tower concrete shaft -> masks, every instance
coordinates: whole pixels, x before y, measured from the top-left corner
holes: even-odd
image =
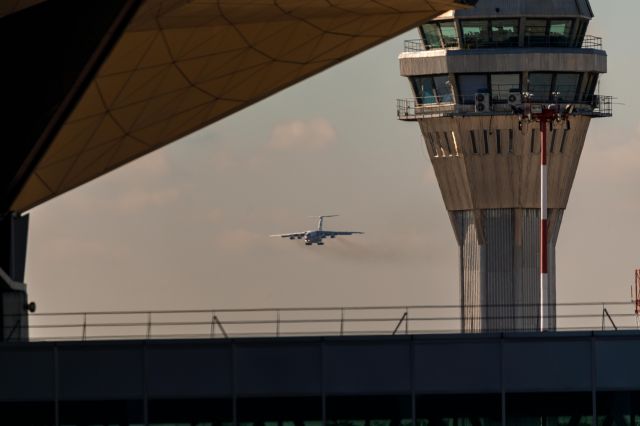
[[[552,0],[481,0],[475,9],[449,13],[421,26],[421,40],[405,42],[405,53],[400,55],[401,74],[410,79],[415,98],[398,102],[399,119],[418,122],[459,247],[462,331],[468,332],[552,330],[556,328],[556,242],[592,117],[610,117],[610,98],[595,94],[599,75],[606,72],[606,55],[599,40],[585,35],[592,14],[588,0],[560,4]],[[556,111],[556,119],[543,125],[535,120],[542,111]],[[546,136],[546,156],[541,151],[541,134]]]
[[[540,289],[540,128],[534,123],[520,127],[520,117],[512,115],[497,116],[478,116],[458,118],[424,118],[418,120],[460,250],[460,283],[463,331],[539,330]],[[555,329],[555,249],[563,214],[567,204],[590,121],[590,116],[576,116],[569,123],[559,122],[549,133],[548,159],[549,163],[548,287],[544,292],[550,316],[548,328]]]

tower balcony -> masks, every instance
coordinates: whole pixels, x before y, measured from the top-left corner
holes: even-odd
[[[480,108],[477,100],[478,94],[468,94],[455,97],[451,96],[446,97],[432,96],[417,98],[397,99],[397,116],[400,121],[415,121],[422,119],[445,117],[501,115],[511,115],[525,113],[528,108],[534,110],[550,104],[557,105],[560,111],[571,107],[573,116],[581,115],[596,118],[609,117],[613,116],[613,97],[600,95],[589,96],[579,99],[575,102],[534,101],[526,104],[518,104],[510,101],[496,103],[488,102],[486,108]],[[490,97],[487,92],[486,96]]]
[[[489,49],[518,49],[539,48],[562,49],[582,49],[603,50],[603,38],[586,34],[582,39],[575,42],[562,38],[552,36],[530,37],[525,37],[522,45],[516,40],[511,41],[469,40],[461,41],[456,38],[449,39],[444,45],[440,44],[436,45],[429,44],[428,39],[419,39],[405,40],[404,45],[404,53],[419,52],[441,50],[466,50]]]

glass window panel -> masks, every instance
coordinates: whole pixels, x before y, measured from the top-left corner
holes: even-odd
[[[483,426],[500,426],[502,417],[501,410],[501,397],[498,393],[494,395],[443,395],[421,396],[416,396],[416,422],[418,426],[464,425]]]
[[[556,75],[555,91],[558,92],[558,100],[561,102],[574,102],[576,97],[580,80],[580,74],[576,73],[562,73]]]
[[[551,93],[553,77],[553,73],[529,73],[529,82],[528,89],[531,94],[533,94],[533,102],[544,102],[549,101],[551,97]]]
[[[520,90],[520,74],[491,74],[491,90],[493,102],[500,103],[506,103],[508,99],[511,90]]]
[[[327,426],[411,426],[412,422],[412,405],[410,396],[396,396],[339,396],[327,397],[326,404],[326,412]]]
[[[525,26],[525,46],[535,47],[538,46],[547,46],[547,20],[539,19],[527,19]]]
[[[435,92],[433,84],[433,77],[413,77],[414,86],[417,100],[419,104],[431,104],[436,102]]]
[[[443,40],[445,47],[459,47],[458,38],[458,34],[455,25],[453,21],[447,21],[445,22],[440,22],[440,27],[442,35]]]
[[[597,395],[597,420],[596,424],[599,426],[640,426],[640,393],[636,392],[599,392]]]
[[[190,424],[202,426],[232,426],[233,420],[233,403],[231,399],[193,399],[181,400],[167,399],[149,400],[148,405],[149,426],[163,426],[175,424]]]
[[[549,37],[551,46],[556,46],[561,47],[568,46],[570,39],[573,20],[551,20],[549,28]]]
[[[510,20],[492,20],[491,33],[493,45],[497,47],[503,47],[518,46],[519,40],[519,21],[515,18]]]
[[[458,77],[458,86],[460,91],[461,103],[473,105],[476,93],[484,92],[488,92],[488,78],[486,74],[460,74]]]
[[[481,21],[465,20],[461,21],[463,33],[464,45],[468,48],[475,48],[486,47],[490,45],[489,28],[489,21]]]
[[[449,81],[449,77],[446,75],[442,76],[436,76],[433,78],[435,86],[435,89],[438,101],[443,103],[452,102],[453,100],[451,89],[451,85]]]
[[[597,89],[598,77],[599,77],[597,73],[590,73],[588,79],[583,96],[583,102],[591,102],[595,93],[596,87]]]
[[[439,28],[437,24],[433,23],[429,23],[422,26],[422,32],[423,30],[425,44],[427,48],[441,48],[440,33]]]
[[[55,407],[53,402],[13,402],[0,402],[0,425],[15,426],[54,426],[55,422]]]
[[[580,20],[579,23],[579,27],[577,32],[576,47],[581,47],[585,38],[588,25],[588,21],[584,20]]]
[[[530,424],[564,426],[592,426],[592,404],[590,391],[583,393],[552,393],[530,394],[508,394],[506,398],[507,424],[521,425]]]
[[[129,400],[125,401],[65,401],[59,403],[59,417],[61,426],[75,426],[79,425],[104,426],[142,426],[144,421],[143,410],[144,412],[143,402],[138,400]]]

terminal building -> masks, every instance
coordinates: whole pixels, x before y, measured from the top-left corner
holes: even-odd
[[[535,125],[527,121],[523,93],[534,93],[533,103],[571,106],[571,114],[550,129],[550,167],[551,255],[591,117],[610,116],[607,100],[595,91],[599,76],[606,71],[606,56],[598,39],[585,35],[592,12],[587,0],[338,0],[260,1],[116,0],[108,3],[79,0],[0,0],[0,35],[11,42],[5,54],[5,81],[12,81],[2,96],[14,106],[5,125],[15,138],[0,147],[0,425],[27,426],[491,426],[495,425],[640,426],[640,333],[632,331],[539,332],[537,237],[536,170],[540,155]],[[419,24],[422,38],[408,43],[401,57],[402,74],[410,78],[416,98],[398,103],[400,118],[419,122],[460,247],[463,333],[387,335],[239,338],[225,334],[196,339],[110,339],[102,341],[29,341],[30,302],[24,282],[29,209],[104,174]],[[554,284],[552,269],[548,295],[552,304]]]

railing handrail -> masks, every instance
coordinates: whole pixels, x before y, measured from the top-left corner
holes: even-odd
[[[475,114],[515,114],[506,99],[502,99],[498,102],[489,95],[488,109],[481,111],[475,111],[475,93],[474,95],[442,96],[430,96],[415,98],[398,99],[396,104],[398,120],[412,120],[442,116],[451,116]],[[526,103],[532,105],[552,105],[556,104],[561,106],[574,105],[573,115],[582,115],[594,117],[609,117],[613,115],[613,96],[589,95],[580,97],[572,101],[559,99],[555,101],[551,98],[531,101]],[[525,105],[524,101],[521,105]]]
[[[281,337],[288,336],[397,334],[404,324],[403,334],[415,333],[461,333],[462,309],[469,313],[465,319],[481,321],[489,327],[511,322],[514,330],[487,330],[483,332],[500,331],[514,331],[517,323],[528,324],[526,331],[537,331],[533,326],[538,318],[539,303],[522,303],[518,304],[480,304],[463,306],[442,304],[406,306],[373,306],[227,309],[108,311],[33,313],[22,323],[21,328],[32,331],[32,340],[103,340],[109,338],[132,339],[154,339],[172,337],[224,338],[246,336],[258,336]],[[559,331],[603,330],[605,328],[597,323],[605,316],[618,331],[640,329],[635,321],[634,301],[612,301],[608,302],[563,302],[552,304]],[[6,332],[13,323],[5,322]]]
[[[286,312],[339,311],[378,310],[433,309],[454,309],[462,307],[458,304],[434,304],[432,305],[397,305],[377,306],[373,305],[357,306],[336,306],[314,307],[285,307],[263,308],[237,308],[215,309],[189,309],[167,310],[131,310],[109,311],[84,311],[40,312],[30,313],[28,317],[49,316],[78,316],[89,315],[93,316],[104,315],[131,315],[164,314],[197,314],[226,313],[277,312],[275,311]],[[621,301],[610,301],[606,302],[557,302],[552,305],[562,307],[581,306],[585,307],[606,305],[617,306],[627,305],[635,302]],[[479,304],[466,305],[464,306],[474,308],[489,307],[524,307],[539,306],[539,303],[523,304],[510,304]],[[7,314],[4,316],[17,316],[23,314]]]
[[[525,43],[523,47],[517,42],[513,42],[495,41],[497,42],[487,41],[478,42],[468,41],[449,43],[443,47],[442,45],[436,46],[427,44],[425,39],[415,39],[405,40],[404,45],[404,52],[408,53],[435,50],[469,50],[484,49],[507,48],[536,49],[534,48],[575,49],[584,49],[603,50],[603,38],[591,35],[586,35],[580,40],[576,40],[572,42],[563,40],[557,42],[553,36],[545,36],[541,37],[535,36],[525,36]]]

